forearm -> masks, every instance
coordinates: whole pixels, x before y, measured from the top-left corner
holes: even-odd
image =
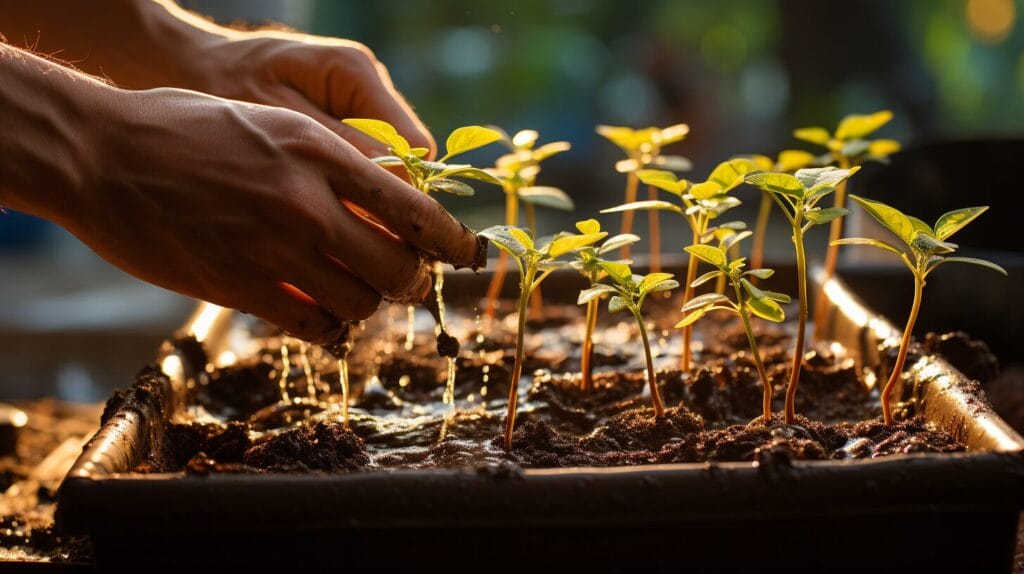
[[[10,44],[54,57],[71,64],[85,72],[106,78],[122,88],[141,89],[163,86],[203,89],[195,84],[196,74],[185,67],[197,64],[192,55],[213,42],[222,41],[236,32],[205,21],[181,9],[170,0],[109,0],[97,1],[65,0],[27,1],[19,0],[0,0],[0,32]]]
[[[21,50],[0,44],[0,143],[0,205],[40,216],[61,223],[83,206],[82,197],[95,183],[99,170],[98,141],[112,98],[119,90]]]

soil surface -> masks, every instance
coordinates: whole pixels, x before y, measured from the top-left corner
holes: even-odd
[[[797,405],[800,415],[793,424],[783,424],[780,411],[791,358],[791,326],[756,323],[757,337],[775,395],[773,420],[766,422],[761,417],[762,386],[739,321],[712,317],[698,324],[696,370],[687,374],[679,371],[679,333],[655,323],[650,330],[659,387],[667,408],[666,417],[654,418],[637,330],[630,317],[602,312],[595,348],[595,389],[584,393],[580,385],[581,308],[548,304],[542,315],[531,319],[512,450],[502,448],[502,433],[514,355],[514,314],[503,313],[491,324],[476,317],[448,317],[452,333],[462,343],[455,359],[454,404],[446,402],[447,362],[438,353],[429,318],[417,317],[414,335],[408,336],[405,307],[395,306],[355,331],[355,345],[347,360],[350,383],[350,406],[346,425],[340,395],[339,365],[333,356],[273,334],[257,339],[259,350],[240,360],[208,368],[206,382],[189,392],[187,416],[160,426],[148,459],[136,469],[143,472],[346,472],[384,468],[477,467],[513,464],[528,468],[629,465],[713,461],[762,461],[766,459],[847,460],[917,452],[955,452],[965,448],[950,435],[932,428],[914,415],[912,404],[900,406],[905,419],[891,428],[880,424],[878,399],[840,345],[822,345],[805,354]],[[977,347],[957,336],[929,338],[927,345],[949,351],[983,371],[986,361]],[[155,372],[129,395],[118,395],[111,404],[141,404],[161,391]]]

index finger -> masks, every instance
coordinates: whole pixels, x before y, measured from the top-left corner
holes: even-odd
[[[435,200],[379,166],[357,154],[348,154],[348,161],[334,162],[328,176],[332,187],[339,196],[357,205],[372,215],[391,231],[430,257],[460,267],[480,268],[486,262],[486,243],[455,218]],[[335,145],[348,146],[340,140]]]

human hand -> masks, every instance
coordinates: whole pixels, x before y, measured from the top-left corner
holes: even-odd
[[[427,270],[417,251],[460,265],[473,265],[480,251],[476,237],[432,199],[369,161],[341,138],[307,116],[284,109],[232,101],[174,89],[131,92],[113,89],[100,129],[97,179],[59,222],[105,258],[134,275],[165,288],[258,315],[295,336],[316,342],[330,339],[342,319],[362,319],[375,312],[381,297],[420,301],[431,287]]]

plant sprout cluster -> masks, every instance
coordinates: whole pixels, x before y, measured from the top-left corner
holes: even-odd
[[[775,273],[763,267],[765,229],[773,207],[783,214],[791,230],[797,273],[797,321],[782,418],[786,424],[794,423],[809,314],[805,236],[815,226],[830,225],[829,244],[823,271],[826,279],[834,272],[837,248],[843,245],[869,245],[899,256],[915,278],[914,300],[900,343],[896,363],[881,392],[884,422],[893,424],[890,394],[902,373],[927,276],[942,264],[956,262],[980,265],[1005,274],[1001,267],[988,261],[953,255],[958,247],[946,240],[988,209],[976,206],[945,213],[933,226],[879,202],[851,195],[851,199],[903,243],[904,249],[875,238],[842,238],[842,219],[851,212],[846,206],[846,185],[865,161],[885,161],[901,147],[893,140],[868,138],[892,119],[891,111],[845,116],[833,133],[819,126],[795,130],[796,139],[825,148],[822,155],[795,149],[783,150],[773,159],[766,155],[739,156],[718,164],[704,180],[682,179],[674,173],[693,169],[686,157],[662,154],[663,147],[683,140],[690,130],[686,124],[638,129],[598,125],[597,132],[619,147],[627,157],[614,164],[617,172],[627,174],[624,202],[600,213],[622,213],[621,233],[610,237],[595,218],[577,222],[575,231],[563,231],[541,240],[533,209],[535,205],[571,211],[575,205],[564,190],[537,184],[541,162],[570,148],[566,141],[538,145],[538,132],[526,129],[511,136],[497,128],[470,126],[457,129],[447,138],[446,153],[436,161],[428,159],[426,148],[412,148],[390,125],[376,120],[352,119],[344,121],[389,146],[390,155],[373,159],[383,167],[403,167],[411,183],[424,192],[440,191],[469,196],[474,190],[464,179],[499,185],[506,197],[505,221],[479,232],[500,249],[500,263],[488,292],[486,310],[493,315],[504,280],[505,262],[511,258],[520,274],[516,342],[504,438],[505,447],[511,449],[521,374],[526,351],[524,341],[531,296],[539,302],[539,285],[557,269],[574,269],[588,282],[576,301],[586,307],[581,354],[581,390],[593,390],[593,343],[601,304],[612,313],[626,311],[633,317],[644,353],[647,381],[655,418],[666,414],[659,388],[643,309],[650,296],[682,288],[678,328],[682,330],[682,372],[692,371],[692,326],[708,313],[720,311],[737,316],[742,324],[763,389],[762,422],[772,423],[773,386],[760,354],[753,319],[782,323],[791,296],[766,289],[761,285]],[[660,223],[656,216],[661,210],[675,214],[671,225],[685,224],[691,241],[681,249],[689,256],[684,281],[660,270]],[[628,251],[640,238],[631,231],[636,210],[650,213],[650,274],[636,273]],[[743,221],[728,221],[722,216],[742,202],[734,193],[744,185],[759,191],[760,207],[753,232]],[[447,162],[455,155],[500,141],[509,149],[491,169]],[[750,258],[741,255],[741,242],[752,237]],[[648,186],[648,199],[637,199],[640,182]],[[519,227],[520,207],[525,205],[526,227]],[[698,295],[697,290],[714,281],[714,290]]]

